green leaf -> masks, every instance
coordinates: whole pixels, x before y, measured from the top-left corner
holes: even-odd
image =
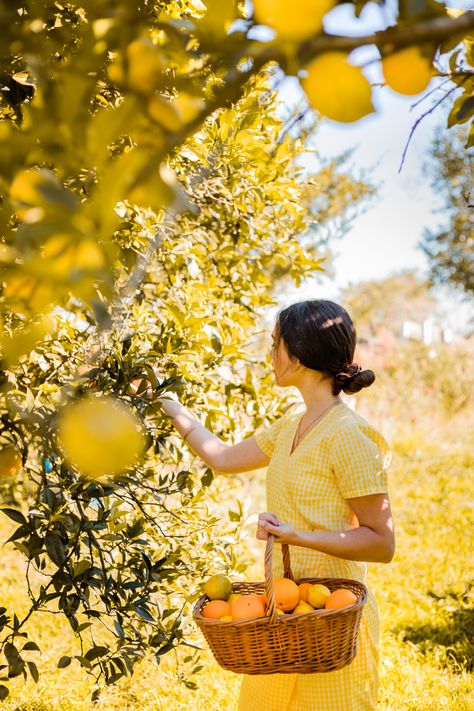
[[[17,510],[9,508],[2,508],[1,510],[12,520],[18,523],[25,525],[27,525],[27,521],[21,512]]]
[[[152,616],[148,610],[140,606],[136,605],[135,608],[136,613],[143,619],[146,621],[151,622],[155,622],[155,620]]]
[[[5,700],[8,696],[9,695],[9,691],[8,687],[4,686],[5,685],[0,685],[0,699],[1,701]]]
[[[22,651],[41,651],[37,644],[33,641],[29,641],[23,646]]]
[[[27,664],[31,675],[35,682],[36,683],[38,683],[39,678],[39,674],[38,669],[36,665],[33,661],[27,661]]]
[[[80,576],[82,574],[87,570],[92,567],[92,563],[88,560],[84,559],[79,561],[74,565],[73,572],[73,577],[76,578]]]
[[[48,554],[50,558],[58,567],[62,567],[66,560],[66,552],[65,547],[61,539],[57,534],[47,533],[45,539],[45,543]]]
[[[94,646],[85,653],[84,658],[91,662],[97,658],[105,655],[109,653],[109,648],[102,646]]]
[[[62,656],[58,662],[57,668],[65,668],[69,666],[71,662],[71,657],[69,656]]]

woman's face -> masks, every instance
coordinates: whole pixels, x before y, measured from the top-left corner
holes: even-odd
[[[282,387],[293,385],[293,375],[298,366],[298,362],[290,359],[282,338],[279,339],[278,346],[277,330],[275,326],[271,334],[272,342],[271,350],[270,352],[273,371],[275,376],[276,384]]]

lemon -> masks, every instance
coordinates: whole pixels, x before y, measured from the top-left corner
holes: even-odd
[[[228,600],[229,597],[232,591],[232,585],[230,580],[225,575],[217,574],[212,576],[205,582],[204,589],[205,594],[212,600]]]
[[[407,95],[415,95],[420,93],[426,89],[432,79],[433,73],[433,68],[430,60],[421,53],[418,47],[409,47],[386,57],[382,60],[382,69],[385,81],[390,88],[399,93]]]
[[[313,584],[308,590],[308,602],[313,608],[320,609],[325,606],[326,599],[330,596],[331,592],[327,587],[321,584]]]
[[[371,88],[370,84],[359,68],[352,65],[347,61],[347,55],[342,52],[328,52],[314,59],[307,67],[308,73],[307,77],[302,80],[302,84],[311,105],[324,116],[339,122],[353,122],[374,111],[371,96]]]
[[[227,599],[227,603],[228,601],[231,605],[233,602],[241,597],[241,594],[237,593],[231,593]]]
[[[232,621],[233,619],[232,615],[226,615],[220,618],[219,617],[220,621]]]
[[[83,474],[93,479],[117,475],[136,464],[144,448],[145,438],[141,423],[131,410],[119,401],[109,397],[104,396],[96,398],[87,398],[66,407],[60,415],[58,425],[58,438],[61,449],[70,463]]]
[[[286,613],[282,610],[280,608],[276,608],[277,615],[285,615]],[[271,613],[269,609],[268,611],[267,609],[266,616],[270,616]]]
[[[260,23],[272,27],[282,39],[298,41],[306,39],[322,31],[324,15],[336,5],[337,0],[299,0],[295,2],[288,0],[254,0],[254,11],[256,20]]]
[[[311,604],[308,603],[302,600],[300,600],[300,601],[297,605],[292,612],[292,614],[299,614],[308,613],[314,611],[314,609]]]

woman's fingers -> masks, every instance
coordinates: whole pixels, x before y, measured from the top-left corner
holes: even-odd
[[[279,526],[280,522],[276,514],[267,512],[259,513],[258,520],[256,536],[258,540],[267,540],[268,536],[268,532],[264,529],[268,523],[272,526]]]

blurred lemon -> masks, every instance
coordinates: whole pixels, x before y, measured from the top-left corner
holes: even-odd
[[[333,120],[341,122],[353,122],[374,111],[371,97],[371,87],[369,82],[363,74],[360,68],[354,66],[347,61],[347,55],[342,52],[328,52],[314,59],[307,67],[308,75],[302,81],[303,88],[311,105],[323,115]]]
[[[96,398],[88,398],[65,407],[59,418],[58,425],[58,438],[61,449],[70,463],[86,476],[96,478],[118,475],[136,464],[144,449],[145,437],[141,423],[131,410],[119,401],[107,396]]]
[[[306,39],[322,31],[324,15],[336,5],[337,0],[299,0],[295,2],[288,0],[253,0],[256,21],[274,28],[280,38],[297,41]]]
[[[415,95],[420,93],[426,89],[430,82],[433,76],[433,69],[431,60],[427,57],[423,55],[418,47],[408,47],[386,57],[382,61],[382,69],[385,81],[390,88],[399,93],[407,95]]]

